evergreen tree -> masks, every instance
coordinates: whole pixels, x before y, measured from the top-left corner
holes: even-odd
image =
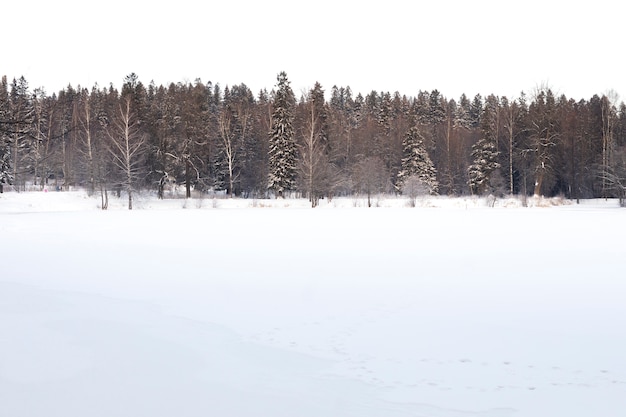
[[[378,124],[382,130],[383,136],[388,136],[390,132],[391,128],[391,121],[393,116],[392,101],[390,92],[382,93],[382,91],[378,99],[377,114],[377,120]]]
[[[437,173],[433,163],[426,149],[423,136],[418,128],[415,124],[406,134],[403,140],[403,155],[400,172],[398,173],[397,188],[401,190],[408,181],[413,178],[417,178],[430,194],[434,195],[438,193],[439,186],[436,175]]]
[[[3,190],[3,184],[12,184],[13,178],[11,164],[11,152],[9,132],[10,132],[9,113],[9,102],[8,85],[6,76],[3,76],[0,83],[0,194]]]
[[[493,191],[492,174],[501,167],[498,161],[499,155],[496,144],[497,138],[496,114],[497,110],[497,102],[493,96],[490,96],[488,100],[481,118],[481,127],[482,135],[478,142],[472,146],[472,152],[473,164],[468,167],[468,185],[472,194],[481,194]]]
[[[296,169],[296,153],[297,149],[295,139],[293,124],[293,109],[295,102],[294,94],[290,86],[285,72],[281,72],[277,78],[278,83],[274,98],[272,118],[272,124],[269,136],[269,177],[268,188],[274,191],[278,197],[283,197],[285,192],[293,189],[295,185]]]
[[[329,130],[328,112],[324,97],[324,91],[320,83],[316,82],[313,88],[309,93],[309,99],[312,103],[314,107],[314,111],[318,120],[318,134],[320,137],[322,146],[326,147],[325,152],[328,153],[329,137]]]
[[[471,193],[479,195],[494,190],[491,181],[491,177],[493,172],[500,168],[500,164],[497,162],[499,155],[494,142],[483,136],[477,143],[472,146],[472,151],[473,163],[468,169],[468,183]]]
[[[0,143],[0,193],[2,193],[4,184],[12,184],[13,178],[11,171],[10,158],[11,156],[10,151],[10,147],[3,143]]]
[[[470,106],[469,115],[471,127],[479,127],[480,123],[483,106],[483,102],[481,94],[477,94],[474,98]]]
[[[432,125],[432,126],[436,126],[444,121],[446,113],[444,104],[445,100],[441,95],[439,91],[435,89],[431,92],[429,96],[428,113],[428,123]]]
[[[19,80],[13,79],[9,95],[10,135],[12,166],[13,171],[12,176],[17,186],[24,188],[26,180],[26,174],[30,172],[30,167],[28,163],[29,155],[32,149],[33,105],[28,83],[22,75]]]
[[[419,91],[418,94],[413,103],[412,113],[414,117],[416,117],[419,124],[425,126],[429,124],[430,104],[430,96],[429,92],[425,91]]]
[[[467,96],[463,93],[460,98],[455,114],[455,118],[454,123],[455,127],[460,128],[469,129],[472,124],[470,116],[471,110],[471,104]]]

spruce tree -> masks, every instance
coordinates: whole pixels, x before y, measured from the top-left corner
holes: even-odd
[[[19,80],[13,79],[10,90],[9,97],[9,104],[10,130],[9,139],[11,150],[12,179],[17,186],[25,189],[26,175],[30,173],[29,161],[33,147],[34,136],[32,131],[33,123],[33,107],[32,96],[29,90],[28,83],[22,75]]]
[[[10,147],[0,142],[0,193],[2,193],[4,184],[12,184],[13,178],[11,171],[10,159],[11,157],[10,151]]]
[[[471,104],[467,96],[463,93],[460,98],[455,115],[454,123],[455,127],[467,129],[471,128],[472,124],[471,117],[470,118],[471,110]]]
[[[281,72],[277,78],[278,81],[273,104],[272,123],[271,129],[269,135],[269,175],[268,188],[274,191],[278,197],[283,197],[285,192],[293,189],[295,185],[296,169],[296,158],[297,144],[296,146],[293,124],[293,109],[295,102],[294,96],[285,72]]]
[[[8,85],[6,76],[3,76],[0,82],[0,194],[3,190],[3,184],[12,184],[13,178],[11,164],[11,152],[9,132],[10,132],[9,109],[9,102]]]
[[[481,118],[483,106],[483,102],[481,94],[477,94],[474,98],[470,106],[469,115],[471,127],[479,127],[480,125]]]
[[[497,188],[494,183],[494,172],[502,166],[498,161],[500,154],[497,148],[498,133],[500,124],[499,115],[499,100],[493,95],[489,95],[486,100],[480,119],[481,138],[472,147],[472,154],[473,162],[468,169],[468,183],[471,193],[480,195],[485,193],[492,192]]]
[[[436,176],[437,172],[431,159],[426,149],[424,138],[418,127],[415,124],[406,134],[403,140],[403,156],[401,165],[401,169],[398,175],[397,188],[402,190],[407,182],[411,179],[416,179],[425,187],[429,194],[434,195],[438,193],[439,184]]]
[[[493,191],[493,187],[491,183],[491,179],[493,172],[500,168],[500,164],[497,162],[499,153],[496,149],[494,142],[483,136],[477,143],[472,146],[472,151],[473,163],[468,169],[468,183],[471,193],[479,195]]]

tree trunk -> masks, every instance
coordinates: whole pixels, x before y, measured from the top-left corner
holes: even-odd
[[[191,185],[190,174],[191,164],[188,157],[186,157],[185,162],[185,179],[186,193],[186,197],[187,199],[191,198]]]
[[[91,134],[90,121],[91,116],[90,107],[88,98],[85,103],[84,114],[85,118],[85,122],[84,127],[86,136],[87,158],[88,169],[89,183],[89,195],[93,195],[95,191],[95,171],[94,166],[93,147]]]
[[[101,182],[100,186],[101,200],[101,209],[103,210],[107,210],[108,208],[108,193],[106,187],[105,188]]]
[[[539,196],[541,195],[541,191],[544,175],[544,173],[542,169],[541,171],[539,171],[536,178],[534,190],[534,194],[535,196]]]

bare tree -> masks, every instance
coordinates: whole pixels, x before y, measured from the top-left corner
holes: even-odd
[[[326,134],[323,120],[325,116],[323,113],[323,93],[319,84],[317,82],[314,89],[309,92],[308,96],[308,100],[304,105],[306,110],[302,133],[302,139],[299,145],[299,159],[298,163],[299,179],[301,186],[305,191],[313,208],[317,206],[320,198],[330,192],[330,177],[331,168],[328,156],[327,149],[328,140]]]
[[[218,120],[219,134],[221,146],[225,158],[228,180],[228,194],[232,199],[236,178],[235,165],[238,152],[240,146],[236,130],[235,121],[236,117],[231,108],[230,105],[225,105],[221,110],[218,116]]]
[[[44,145],[47,141],[45,136],[46,128],[45,130],[47,116],[44,104],[46,100],[45,92],[41,89],[35,89],[33,96],[34,119],[33,128],[34,130],[33,134],[34,138],[33,143],[32,157],[34,180],[32,185],[38,186],[38,180],[41,176],[40,186],[42,190],[45,185],[45,177],[40,172],[40,168],[42,161],[45,157],[44,151],[45,147]]]
[[[613,155],[614,161],[613,165],[610,166],[601,172],[602,179],[607,191],[612,191],[613,194],[619,198],[620,207],[626,207],[626,147],[615,150]]]
[[[380,157],[364,157],[356,164],[353,176],[355,185],[358,192],[367,194],[368,207],[371,207],[371,196],[375,193],[381,192],[388,188],[390,184],[389,180],[389,176],[386,170],[386,166]]]
[[[82,90],[80,98],[81,111],[80,120],[81,126],[84,132],[84,157],[86,158],[87,166],[87,172],[89,187],[88,191],[90,195],[94,193],[95,189],[95,176],[94,153],[94,146],[93,142],[91,120],[92,122],[92,107],[91,98],[87,90]]]
[[[402,194],[409,197],[409,203],[411,207],[415,207],[417,198],[421,196],[430,195],[430,192],[428,184],[424,182],[420,176],[416,175],[411,175],[403,181],[401,189]]]
[[[510,101],[505,97],[502,97],[501,101],[502,103],[504,118],[504,128],[506,133],[508,160],[508,172],[509,192],[510,196],[514,194],[514,155],[515,151],[517,130],[518,130],[517,123],[519,112],[519,107],[515,99]]]
[[[560,129],[556,115],[556,104],[554,96],[550,89],[544,90],[543,89],[536,92],[534,101],[529,108],[531,121],[530,128],[530,148],[522,151],[531,155],[534,167],[535,180],[534,187],[534,195],[542,195],[544,186],[544,182],[549,174],[553,173],[554,167],[554,150],[561,135]]]
[[[127,96],[122,98],[122,101],[119,106],[119,113],[112,120],[111,124],[107,130],[110,145],[109,150],[113,158],[114,163],[123,175],[122,185],[128,195],[128,207],[131,211],[133,207],[133,189],[141,164],[141,158],[145,137],[139,130],[138,124],[131,110],[132,97]]]
[[[602,196],[607,197],[607,189],[611,182],[608,178],[612,169],[614,145],[614,125],[617,118],[616,113],[617,113],[616,104],[618,100],[618,96],[616,92],[612,90],[602,96],[601,100],[602,122]]]

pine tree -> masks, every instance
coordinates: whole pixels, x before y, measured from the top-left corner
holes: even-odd
[[[283,197],[285,192],[293,189],[295,185],[296,169],[296,145],[293,124],[293,108],[296,101],[285,72],[281,72],[277,78],[278,81],[273,104],[274,108],[272,115],[272,123],[269,140],[269,177],[268,188],[274,191],[278,197]]]
[[[406,134],[403,140],[403,156],[397,184],[398,189],[402,190],[406,183],[413,179],[417,178],[430,194],[434,195],[438,193],[439,186],[436,175],[437,173],[433,163],[427,152],[423,136],[418,128],[415,124]]]

